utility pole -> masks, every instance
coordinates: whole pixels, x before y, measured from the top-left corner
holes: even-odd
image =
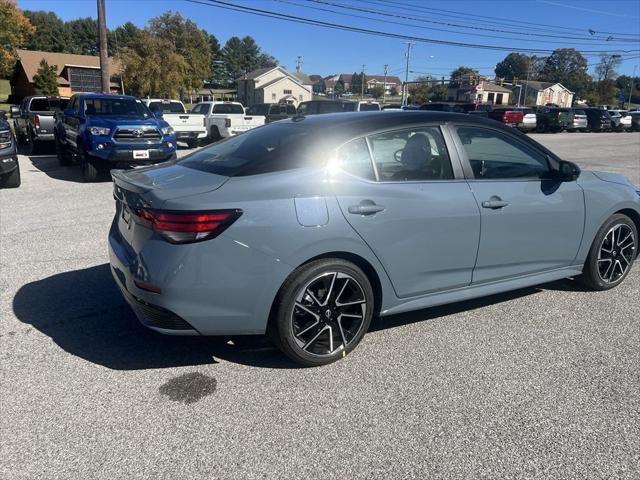
[[[364,74],[365,68],[365,64],[363,64],[362,67],[360,80],[361,82],[361,100],[363,99],[364,95],[364,88],[365,78]]]
[[[299,55],[297,56],[296,67],[296,72],[300,72],[303,62],[303,57]]]
[[[105,13],[105,0],[97,0],[98,17],[99,37],[100,62],[101,74],[101,79],[102,93],[110,93],[110,79],[108,59],[107,40],[106,18]]]
[[[627,103],[629,104],[628,108],[631,108],[631,98],[634,84],[634,80],[636,72],[637,65],[634,65],[633,74],[630,81],[630,85],[629,92],[628,101]]]
[[[401,105],[406,106],[407,99],[408,95],[408,87],[407,85],[409,72],[410,54],[412,46],[412,42],[406,42],[407,48],[406,55],[405,53],[406,58],[405,81],[403,87],[402,100]]]
[[[388,64],[385,64],[384,67],[384,73],[383,92],[383,104],[385,103],[386,93],[386,87],[388,68]]]

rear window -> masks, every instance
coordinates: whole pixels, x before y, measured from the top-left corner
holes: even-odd
[[[266,115],[268,110],[269,105],[255,105],[248,108],[246,113],[248,114],[246,115]]]
[[[67,99],[45,98],[35,98],[31,100],[30,107],[30,111],[45,112],[63,110],[67,107],[69,100]]]
[[[185,113],[185,110],[182,104],[178,102],[150,102],[149,107],[150,111],[159,111],[163,113]]]
[[[367,103],[363,104],[360,104],[360,111],[378,111],[381,109],[380,108],[379,104],[372,104]]]
[[[278,122],[267,125],[237,136],[232,137],[188,156],[177,162],[182,166],[210,173],[226,176],[243,176],[287,170],[301,167],[312,164],[317,156],[312,154],[315,138],[322,138],[317,128],[312,130],[309,126],[293,123],[282,124]]]
[[[244,110],[242,106],[238,104],[217,104],[213,106],[212,114],[245,114]]]

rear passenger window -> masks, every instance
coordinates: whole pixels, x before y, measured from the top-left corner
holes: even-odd
[[[398,130],[375,135],[369,137],[376,166],[378,172],[379,180],[385,181],[449,180],[454,178],[451,162],[439,127],[417,127],[410,129]]]
[[[370,155],[366,142],[364,138],[359,138],[348,143],[342,146],[338,151],[337,159],[338,165],[342,170],[361,178],[371,180],[375,180],[375,175]]]
[[[458,127],[457,132],[471,165],[475,177],[479,179],[539,178],[545,176],[550,170],[545,156],[510,135],[493,130],[476,127]]]

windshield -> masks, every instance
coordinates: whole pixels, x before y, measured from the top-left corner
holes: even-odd
[[[379,104],[367,103],[363,104],[360,104],[360,111],[378,111],[381,109],[380,108]]]
[[[212,114],[245,114],[243,107],[239,104],[230,104],[232,103],[226,104],[214,104]]]
[[[211,173],[227,176],[241,176],[272,172],[302,167],[313,162],[312,147],[314,138],[322,137],[317,129],[312,130],[307,126],[291,123],[280,124],[272,123],[267,126],[258,128],[244,134],[232,137],[188,156],[178,162],[181,166]]]
[[[30,111],[40,112],[61,111],[68,107],[67,106],[69,99],[63,98],[34,98],[31,102],[30,107]]]
[[[159,111],[163,113],[186,113],[183,105],[179,102],[163,102],[160,101],[156,102],[150,102],[149,108],[152,112]]]
[[[148,118],[152,116],[151,112],[140,100],[124,98],[88,98],[84,100],[84,113],[87,115],[124,116],[141,117]]]

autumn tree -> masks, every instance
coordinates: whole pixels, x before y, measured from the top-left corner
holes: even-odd
[[[36,94],[51,95],[55,95],[59,94],[57,76],[57,65],[49,65],[45,59],[42,59],[40,63],[37,71],[33,78],[35,90]]]
[[[29,36],[34,33],[35,29],[25,15],[16,7],[14,3],[7,0],[0,0],[0,78],[4,78],[10,75],[15,63],[16,57],[15,48],[22,46]]]

